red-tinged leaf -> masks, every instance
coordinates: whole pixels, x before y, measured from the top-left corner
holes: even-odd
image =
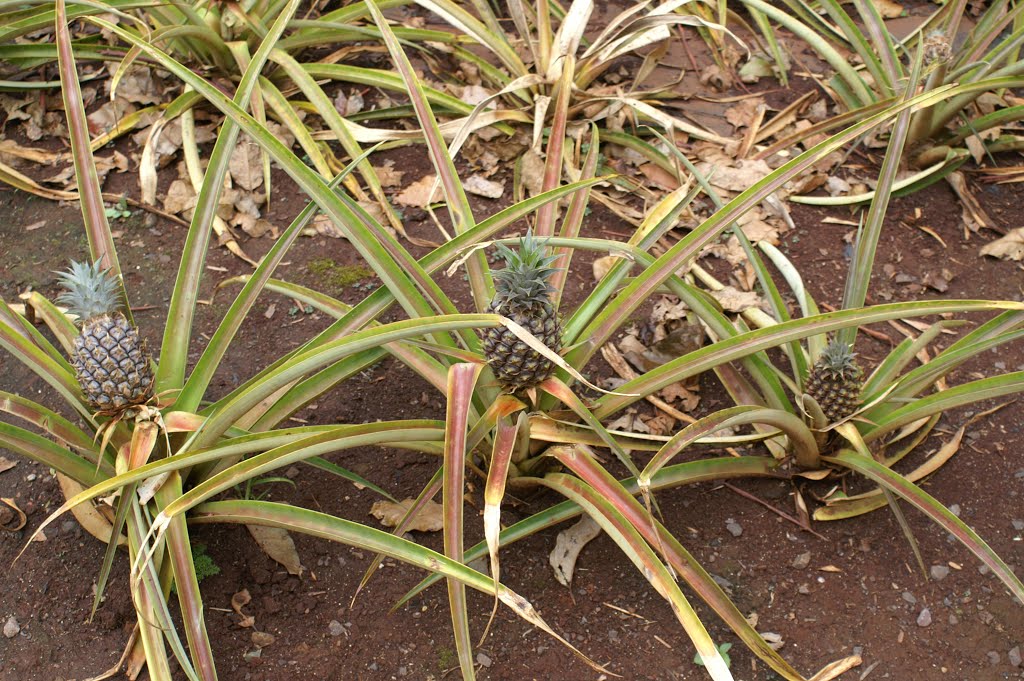
[[[634,486],[627,486],[616,480],[587,453],[585,447],[552,447],[550,453],[589,484],[600,497],[608,500],[641,534],[648,543],[659,550],[676,572],[722,619],[758,657],[789,681],[803,681],[803,677],[763,640],[721,588],[699,563],[634,497]],[[775,463],[764,457],[742,457],[738,459],[724,459],[714,466],[703,466],[711,462],[692,462],[673,467],[678,472],[703,469],[712,480],[717,469],[718,480],[733,476],[743,469]],[[693,482],[697,479],[686,475],[686,482]],[[662,469],[663,475],[673,469]]]
[[[527,418],[525,412],[520,412],[518,423],[512,424],[506,417],[498,421],[484,494],[484,528],[490,561],[490,568],[496,590],[499,583],[500,573],[498,554],[498,539],[500,531],[500,505],[504,494],[510,463],[515,447],[517,434]],[[486,638],[497,609],[498,602],[495,600],[494,608],[481,639],[481,646]]]
[[[475,363],[454,364],[449,370],[447,395],[448,403],[445,433],[442,493],[444,512],[444,554],[456,562],[463,562],[463,519],[465,472],[466,440],[469,414],[472,404],[473,390],[483,366]],[[448,582],[449,590],[449,600],[456,643],[463,678],[469,680],[475,678],[469,627],[465,585],[460,581],[450,578]]]

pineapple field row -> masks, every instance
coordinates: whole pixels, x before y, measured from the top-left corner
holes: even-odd
[[[278,681],[286,679],[707,679],[730,681],[906,679],[972,681],[1024,678],[1024,458],[1024,296],[1020,135],[1024,3],[731,1],[723,3],[508,5],[437,0],[344,3],[286,1],[136,8],[121,2],[0,7],[0,212],[0,420],[0,680],[125,678]]]

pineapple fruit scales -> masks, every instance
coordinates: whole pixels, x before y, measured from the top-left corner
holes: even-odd
[[[547,254],[545,243],[537,241],[529,232],[520,241],[518,250],[512,250],[501,244],[497,246],[498,253],[504,258],[507,267],[494,273],[495,294],[488,311],[505,316],[528,330],[549,349],[557,353],[561,346],[561,328],[556,310],[551,299],[553,291],[548,279],[558,270],[550,265],[559,257]],[[504,389],[512,393],[532,387],[549,377],[554,371],[553,363],[528,345],[504,326],[486,329],[483,340],[484,354],[496,377]]]
[[[118,310],[117,282],[105,271],[101,270],[98,261],[94,264],[73,262],[67,272],[57,273],[66,291],[57,298],[58,302],[67,306],[70,312],[78,317],[80,332],[74,341],[74,350],[71,361],[76,371],[78,381],[90,406],[102,414],[118,415],[149,400],[153,391],[153,376],[149,355],[136,327],[132,326],[123,313]]]
[[[839,421],[854,413],[860,405],[860,398],[862,371],[854,359],[854,354],[849,346],[841,341],[833,340],[822,353],[810,372],[805,387],[805,393],[814,398],[830,423]]]

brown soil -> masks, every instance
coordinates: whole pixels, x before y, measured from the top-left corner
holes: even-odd
[[[853,521],[815,524],[816,537],[723,485],[703,484],[664,493],[659,497],[668,526],[724,585],[744,613],[758,613],[758,630],[782,635],[784,656],[808,676],[831,661],[858,652],[865,662],[841,678],[981,681],[1024,677],[1011,651],[1024,647],[1024,609],[965,550],[919,514],[906,512],[929,566],[954,566],[942,580],[923,578],[892,515],[884,510]],[[372,554],[298,535],[297,550],[309,571],[301,578],[289,576],[255,546],[244,528],[202,526],[192,531],[221,571],[202,582],[210,635],[224,681],[282,681],[286,679],[435,679],[458,674],[444,586],[437,585],[392,614],[389,608],[424,575],[389,559],[353,604],[352,597]],[[11,638],[0,637],[0,680],[87,679],[116,663],[134,621],[124,556],[119,558],[97,618],[88,620],[102,546],[70,520],[57,523],[12,566],[27,537],[62,498],[46,468],[23,461],[0,476],[0,497],[10,497],[29,517],[25,531],[1,532],[0,627],[13,615],[21,630]],[[571,591],[557,584],[547,561],[557,530],[550,530],[502,551],[502,581],[528,598],[555,629],[592,658],[626,679],[703,679],[691,646],[666,606],[606,536],[585,548]],[[892,202],[871,288],[876,301],[929,297],[1023,299],[1019,266],[977,256],[985,234],[964,240],[956,197],[942,184]],[[1012,566],[1024,566],[1024,428],[1024,409],[1018,401],[971,425],[961,451],[924,485],[931,494],[952,507]],[[28,287],[55,294],[55,270],[86,253],[77,206],[58,206],[2,187],[0,245],[0,296],[9,302]],[[395,362],[384,362],[296,415],[308,423],[361,422],[381,418],[444,417],[443,401],[429,385]],[[151,228],[137,215],[116,225],[118,246],[138,324],[157,346],[185,230],[160,220]],[[478,653],[481,680],[602,678],[556,642],[503,609]],[[329,323],[322,314],[306,314],[288,300],[269,294],[244,327],[212,390],[222,393]],[[819,302],[838,306],[847,264],[843,227],[821,222],[826,215],[849,217],[847,212],[794,207],[797,230],[786,234],[784,246]],[[303,466],[283,472],[295,485],[271,484],[268,497],[367,523],[375,494]],[[342,452],[334,459],[402,497],[417,494],[437,466],[427,455],[379,449]],[[308,267],[326,256],[345,266],[359,261],[345,241],[314,238],[299,241],[278,274],[282,278],[323,288],[331,286]],[[247,268],[223,249],[211,248],[198,321],[198,352],[228,306],[230,293],[214,293],[214,283]],[[988,211],[1006,228],[1018,226],[1024,187],[994,185],[977,188]],[[42,381],[0,353],[0,387],[58,406]],[[979,358],[952,377],[954,383],[1024,366],[1020,345]],[[230,597],[244,588],[253,596],[246,610],[276,641],[251,660],[251,630],[238,627]],[[793,490],[789,482],[740,481],[735,486],[791,514]],[[280,177],[268,220],[284,226],[304,202]],[[737,643],[730,652],[736,679],[759,681],[777,678]],[[947,413],[921,451],[933,451],[985,403],[972,410]],[[580,299],[591,282],[589,255],[575,259],[568,304]],[[586,223],[589,234],[621,233],[628,230],[601,208]],[[419,148],[389,152],[401,168],[426,172],[428,165]],[[491,609],[490,599],[471,593],[472,631],[481,634]],[[507,511],[503,521],[512,522],[553,502],[540,494]],[[468,540],[482,539],[479,488],[467,510]],[[409,233],[427,239],[435,235],[428,215],[407,215]],[[698,608],[717,642],[736,641],[706,608]],[[887,349],[880,341],[865,338],[860,349],[868,366]],[[941,294],[921,282],[946,268],[950,287]],[[268,238],[242,244],[256,258],[270,246]],[[330,292],[351,303],[363,292],[351,287]],[[440,536],[416,533],[414,539],[438,550]],[[703,407],[715,406],[715,386],[707,380]],[[808,567],[793,567],[796,557],[810,552]],[[898,341],[895,330],[881,324],[876,329]],[[478,215],[500,208],[496,202],[481,206]],[[806,499],[826,489],[803,487]],[[270,319],[260,313],[273,303],[277,311]],[[743,533],[735,537],[726,525],[738,524]],[[467,310],[465,293],[453,296]]]

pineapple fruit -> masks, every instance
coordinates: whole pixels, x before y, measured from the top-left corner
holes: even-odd
[[[557,313],[550,297],[553,290],[548,280],[557,269],[550,265],[558,256],[547,255],[545,244],[534,239],[529,230],[515,251],[501,244],[497,246],[498,253],[504,258],[507,267],[494,273],[495,294],[489,307],[490,312],[503,315],[525,328],[552,351],[558,352],[561,346],[561,329]],[[502,387],[510,393],[530,388],[549,377],[554,371],[553,363],[521,340],[504,326],[486,329],[483,340],[485,357]]]
[[[145,342],[140,339],[138,331],[117,308],[118,302],[117,281],[101,268],[98,260],[95,264],[73,262],[67,272],[57,273],[65,291],[56,299],[60,303],[66,305],[71,313],[77,316],[81,331],[74,341],[74,350],[71,360],[88,404],[99,413],[112,416],[120,416],[149,400],[153,392],[153,374]]]
[[[847,344],[834,339],[828,345],[810,371],[805,386],[805,393],[817,402],[829,423],[834,423],[847,417],[856,411],[860,404],[860,399],[862,371],[854,359],[855,355]]]

